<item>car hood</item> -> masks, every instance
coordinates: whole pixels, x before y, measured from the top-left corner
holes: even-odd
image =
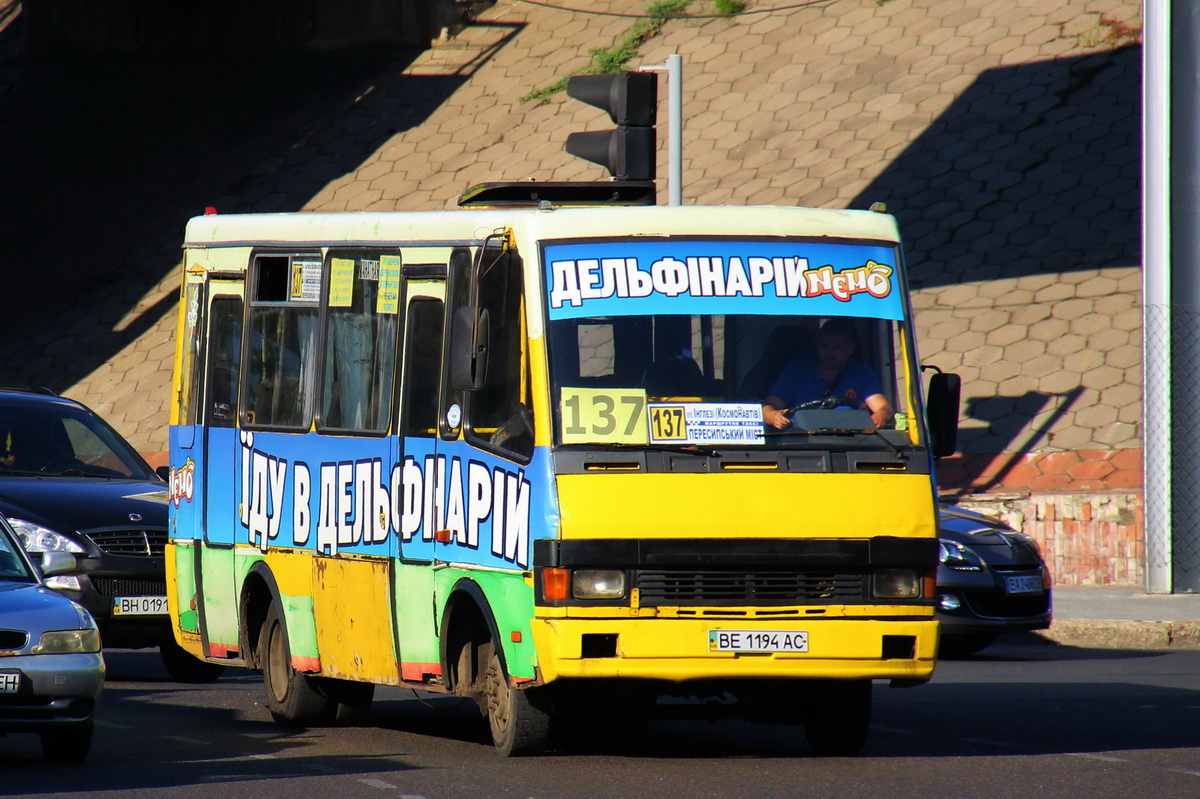
[[[971,547],[985,556],[985,561],[996,561],[990,565],[1033,563],[1042,561],[1035,547],[1006,524],[979,513],[941,504],[939,508],[939,537]]]
[[[86,626],[84,612],[75,603],[63,596],[40,585],[35,584],[0,581],[0,628],[27,631],[31,634],[29,643],[36,644],[42,632],[49,630],[69,630],[80,629]]]
[[[167,528],[167,491],[165,485],[157,482],[80,477],[10,477],[0,480],[0,512],[7,517],[19,518],[62,532],[111,527],[128,527],[132,524],[147,527]],[[132,516],[140,516],[140,522]]]

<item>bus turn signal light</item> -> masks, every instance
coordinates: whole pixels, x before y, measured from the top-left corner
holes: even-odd
[[[568,599],[569,583],[569,570],[561,568],[546,568],[542,570],[543,592],[545,599],[549,601],[562,601]]]

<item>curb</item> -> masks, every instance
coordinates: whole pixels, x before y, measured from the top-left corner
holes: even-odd
[[[1036,632],[1038,636],[1056,644],[1094,648],[1121,649],[1200,649],[1200,621],[1150,621],[1069,619],[1054,621],[1049,629]]]

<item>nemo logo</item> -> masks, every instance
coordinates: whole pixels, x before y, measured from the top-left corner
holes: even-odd
[[[190,503],[193,499],[195,466],[194,461],[189,457],[185,465],[179,469],[171,468],[169,475],[169,500],[177,509],[183,499]]]

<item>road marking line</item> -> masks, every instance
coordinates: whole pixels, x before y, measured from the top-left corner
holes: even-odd
[[[1065,753],[1070,756],[1109,762],[1128,762],[1127,758],[1116,757],[1091,753]]]
[[[972,738],[964,738],[965,741],[984,745],[1015,749],[1022,748],[1021,744],[1017,743],[998,741],[988,739]]]
[[[397,786],[381,780],[370,778],[360,778],[358,781],[371,787],[383,789],[395,789]]]
[[[1172,769],[1172,771],[1191,775],[1200,777],[1200,771],[1195,770],[1183,769]]]
[[[163,735],[162,738],[168,740],[190,745],[209,745],[209,742],[183,736],[167,735]]]
[[[106,728],[127,730],[132,729],[132,727],[114,722],[99,720],[95,720],[94,725]]]

